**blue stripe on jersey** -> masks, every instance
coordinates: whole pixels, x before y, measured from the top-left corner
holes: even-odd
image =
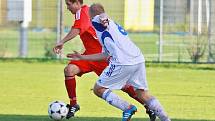
[[[105,38],[109,37],[107,38],[109,38],[114,42],[113,38],[109,32],[108,31],[104,31],[106,32],[103,32],[101,37],[103,45],[105,45],[104,42]]]
[[[105,31],[106,27],[105,27],[101,24],[96,22],[92,22],[92,24],[97,31],[101,32]]]

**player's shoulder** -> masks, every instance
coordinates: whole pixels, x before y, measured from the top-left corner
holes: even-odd
[[[75,19],[77,20],[81,19],[81,15],[85,14],[88,15],[89,7],[87,5],[83,5],[81,8],[81,9],[78,10],[75,15]]]
[[[87,5],[82,5],[81,9],[82,8],[84,10],[88,10],[89,8],[89,6]]]

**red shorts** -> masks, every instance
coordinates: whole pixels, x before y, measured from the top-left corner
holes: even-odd
[[[81,76],[86,73],[91,72],[95,72],[99,77],[100,75],[103,71],[108,65],[107,61],[87,61],[83,60],[75,61],[73,60],[69,62],[69,64],[73,64],[79,67],[79,68],[81,72],[78,74],[77,75],[77,76]]]

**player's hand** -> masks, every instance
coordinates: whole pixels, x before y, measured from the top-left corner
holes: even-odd
[[[60,54],[63,47],[64,43],[60,42],[58,42],[53,49],[54,53],[59,54]]]
[[[67,54],[67,57],[72,60],[82,60],[83,59],[83,55],[82,55],[76,51],[73,52],[75,53]]]

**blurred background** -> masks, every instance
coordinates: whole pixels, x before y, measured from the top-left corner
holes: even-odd
[[[208,63],[215,62],[215,41],[214,37],[215,33],[215,9],[211,9],[215,6],[215,0],[137,0],[108,0],[110,1],[104,4],[106,11],[114,20],[122,25],[129,32],[132,39],[142,50],[145,56],[147,61],[172,62],[201,62]],[[21,43],[20,34],[21,22],[19,21],[10,20],[9,15],[11,9],[8,8],[9,2],[15,0],[0,0],[0,58],[14,58],[18,57],[35,58],[55,58],[55,56],[52,52],[53,45],[68,32],[73,24],[74,17],[67,10],[63,0],[32,0],[32,19],[28,25],[28,29],[26,34],[27,38],[27,42]],[[65,54],[74,50],[83,51],[83,47],[78,37],[75,40],[66,45],[64,52]],[[102,0],[84,0],[85,3],[89,5],[92,3],[103,2]],[[17,11],[19,11],[20,7],[16,7]]]

